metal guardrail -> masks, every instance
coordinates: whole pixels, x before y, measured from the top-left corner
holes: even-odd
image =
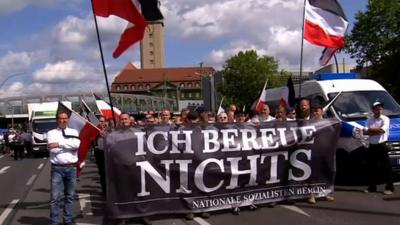
[[[71,101],[73,109],[79,112],[81,99],[85,99],[84,100],[94,112],[96,108],[93,97],[91,93],[76,93],[78,94],[58,95],[27,96],[19,96],[4,98],[0,98],[0,117],[6,117],[6,115],[11,115],[28,114],[27,103],[38,103],[56,101]],[[167,108],[174,111],[178,110],[177,99],[166,98],[154,96],[127,94],[112,93],[113,105],[122,111],[129,112],[135,112],[146,111],[150,109],[159,111],[164,108]],[[107,102],[108,98],[104,97]],[[105,93],[103,96],[107,96]]]

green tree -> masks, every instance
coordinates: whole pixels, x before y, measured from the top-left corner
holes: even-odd
[[[400,79],[398,79],[400,72],[400,35],[400,4],[399,0],[370,0],[366,12],[358,12],[356,16],[356,21],[350,35],[347,36],[345,51],[350,54],[352,58],[356,59],[357,63],[360,68],[367,64],[370,68],[367,74],[382,84],[398,99],[400,98]]]
[[[278,61],[273,58],[275,57],[265,56],[260,56],[253,50],[248,50],[250,51],[241,52],[233,56],[225,62],[223,69],[219,72],[223,74],[224,80],[223,84],[220,88],[221,94],[226,98],[224,102],[226,106],[231,103],[235,103],[239,107],[246,105],[247,110],[254,101],[258,98],[266,80],[268,79],[268,88],[279,86],[286,84],[288,73],[284,71],[278,71]],[[285,76],[284,80],[281,76]]]

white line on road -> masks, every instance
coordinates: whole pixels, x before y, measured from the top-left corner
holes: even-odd
[[[212,225],[209,223],[205,220],[200,217],[194,217],[194,222],[195,220],[198,224],[203,225]]]
[[[37,176],[36,174],[35,174],[31,176],[27,182],[26,185],[29,186],[31,185]]]
[[[10,168],[10,166],[6,166],[1,169],[0,170],[0,174],[2,174],[6,173],[6,170]]]
[[[91,202],[90,199],[91,194],[85,194],[79,193],[78,196],[79,196],[79,200],[80,208],[82,215],[86,215],[91,216],[93,215]]]
[[[298,207],[297,206],[283,205],[279,205],[283,208],[285,208],[291,211],[304,215],[308,217],[310,217],[310,215]]]
[[[7,217],[11,212],[12,210],[19,201],[19,199],[15,199],[13,200],[12,200],[10,204],[7,207],[0,216],[0,225],[3,224],[3,223]]]
[[[36,168],[39,170],[43,167],[44,163],[42,163]]]

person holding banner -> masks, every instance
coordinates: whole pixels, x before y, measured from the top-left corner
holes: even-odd
[[[383,114],[383,103],[377,101],[372,104],[373,117],[367,119],[366,124],[366,128],[364,128],[363,133],[369,136],[369,147],[367,151],[367,160],[369,171],[368,170],[369,185],[365,192],[376,192],[378,182],[379,178],[378,177],[379,166],[381,164],[384,175],[384,180],[386,184],[383,194],[388,195],[393,194],[394,190],[393,180],[392,175],[392,170],[389,159],[386,143],[388,139],[389,135],[389,129],[390,121],[388,117]]]
[[[77,130],[67,127],[69,119],[67,112],[59,111],[56,116],[58,128],[51,130],[47,133],[48,147],[50,153],[51,171],[51,194],[50,213],[51,225],[60,225],[60,203],[63,192],[64,194],[64,224],[69,225],[75,224],[73,221],[73,204],[75,192],[77,171],[76,166],[77,166],[78,158],[77,151],[80,144],[79,133]]]
[[[122,112],[119,117],[119,126],[122,127],[131,127],[132,125],[132,123],[130,119],[130,115],[128,113]]]
[[[314,102],[314,99],[313,102],[311,109],[312,117],[312,119],[316,120],[320,120],[324,119],[324,112],[323,110],[324,106],[319,102]],[[313,195],[309,197],[307,201],[311,204],[315,204],[316,203],[316,199],[314,195]],[[332,194],[325,196],[325,200],[330,202],[334,201],[334,198]],[[334,159],[334,164],[336,164],[336,159]],[[336,172],[336,168],[334,171]],[[333,186],[332,189],[333,191]]]
[[[311,114],[310,105],[310,100],[307,98],[301,98],[299,103],[298,112],[296,114],[296,118],[299,119],[307,120],[310,119]]]
[[[99,119],[99,124],[98,126],[100,130],[100,135],[95,142],[94,153],[95,158],[97,166],[98,166],[98,171],[100,178],[100,182],[103,195],[106,196],[106,180],[105,169],[104,142],[104,138],[107,133],[107,124],[106,120],[104,116],[99,116],[98,121]]]
[[[161,124],[164,125],[170,125],[172,124],[170,118],[171,120],[171,115],[170,110],[166,109],[164,109],[163,111],[162,109],[161,116]]]

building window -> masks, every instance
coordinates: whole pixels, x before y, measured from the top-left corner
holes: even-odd
[[[128,90],[128,86],[126,85],[124,85],[124,90],[127,91]]]
[[[154,55],[154,51],[149,51],[149,53],[152,57]]]
[[[143,89],[143,85],[141,83],[138,87],[139,89]]]
[[[185,97],[184,93],[181,93],[180,96],[180,98],[184,99]]]
[[[184,83],[180,83],[180,88],[184,88],[185,86],[185,84]]]
[[[146,89],[150,89],[150,85],[148,84],[146,84]]]
[[[150,59],[152,60],[149,60],[150,64],[154,64],[154,60]]]
[[[191,98],[192,98],[192,93],[188,93],[188,97]]]
[[[196,88],[199,88],[200,86],[199,82],[196,82],[195,85]]]
[[[119,91],[121,90],[121,88],[118,84],[118,86],[116,86],[116,90]]]
[[[195,94],[196,98],[200,98],[200,93],[198,92]]]
[[[192,87],[192,83],[188,83],[187,87],[188,85],[188,88],[190,88]]]
[[[155,47],[154,46],[153,42],[149,42],[149,46],[151,47]]]
[[[131,90],[135,90],[136,89],[135,85],[131,85]]]

